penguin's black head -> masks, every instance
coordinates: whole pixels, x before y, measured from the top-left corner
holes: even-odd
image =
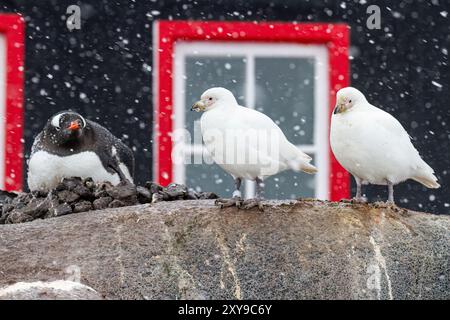
[[[69,111],[63,111],[56,114],[50,118],[44,130],[54,144],[61,145],[80,139],[87,124],[85,119],[79,114],[75,112]]]

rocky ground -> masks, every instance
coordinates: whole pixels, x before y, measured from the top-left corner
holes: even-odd
[[[30,223],[0,225],[0,299],[32,297],[40,298],[127,299],[450,299],[450,216],[414,212],[383,204],[364,204],[311,200],[305,199],[296,201],[264,201],[264,213],[257,209],[217,208],[211,200],[165,201],[155,203],[72,214],[53,219],[37,220]]]
[[[136,186],[127,182],[123,182],[114,187],[109,183],[95,184],[92,179],[66,178],[51,192],[11,193],[0,190],[0,224],[7,224],[27,222],[37,219],[42,219],[93,210],[99,210],[107,208],[113,208],[164,201],[208,199],[214,199],[218,196],[210,192],[198,192],[188,189],[185,185],[174,184],[164,187],[152,182],[148,182],[143,186]]]

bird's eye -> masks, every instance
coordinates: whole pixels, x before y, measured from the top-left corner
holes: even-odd
[[[210,101],[214,99],[212,98],[211,96],[209,99]]]
[[[60,127],[56,127],[54,128],[58,131],[60,131]]]
[[[349,100],[349,103],[352,103],[352,100]]]

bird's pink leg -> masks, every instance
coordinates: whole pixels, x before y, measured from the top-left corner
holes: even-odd
[[[256,185],[256,194],[255,198],[246,200],[243,202],[242,207],[244,209],[250,209],[257,206],[259,210],[264,211],[263,206],[261,201],[262,195],[263,183],[262,179],[258,178],[255,179]]]
[[[354,176],[357,186],[356,194],[353,200],[357,202],[361,202],[365,203],[366,201],[366,200],[362,195],[362,179],[361,179],[358,177]]]
[[[388,199],[387,203],[391,204],[395,204],[394,199],[394,187],[393,183],[392,183],[388,181]]]

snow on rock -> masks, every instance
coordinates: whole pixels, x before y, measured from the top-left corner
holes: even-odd
[[[32,282],[19,282],[9,286],[0,289],[0,300],[52,300],[56,299],[61,300],[70,300],[75,299],[94,300],[103,299],[101,295],[92,288],[77,282],[65,280],[55,280],[57,281],[45,282],[40,281]]]

